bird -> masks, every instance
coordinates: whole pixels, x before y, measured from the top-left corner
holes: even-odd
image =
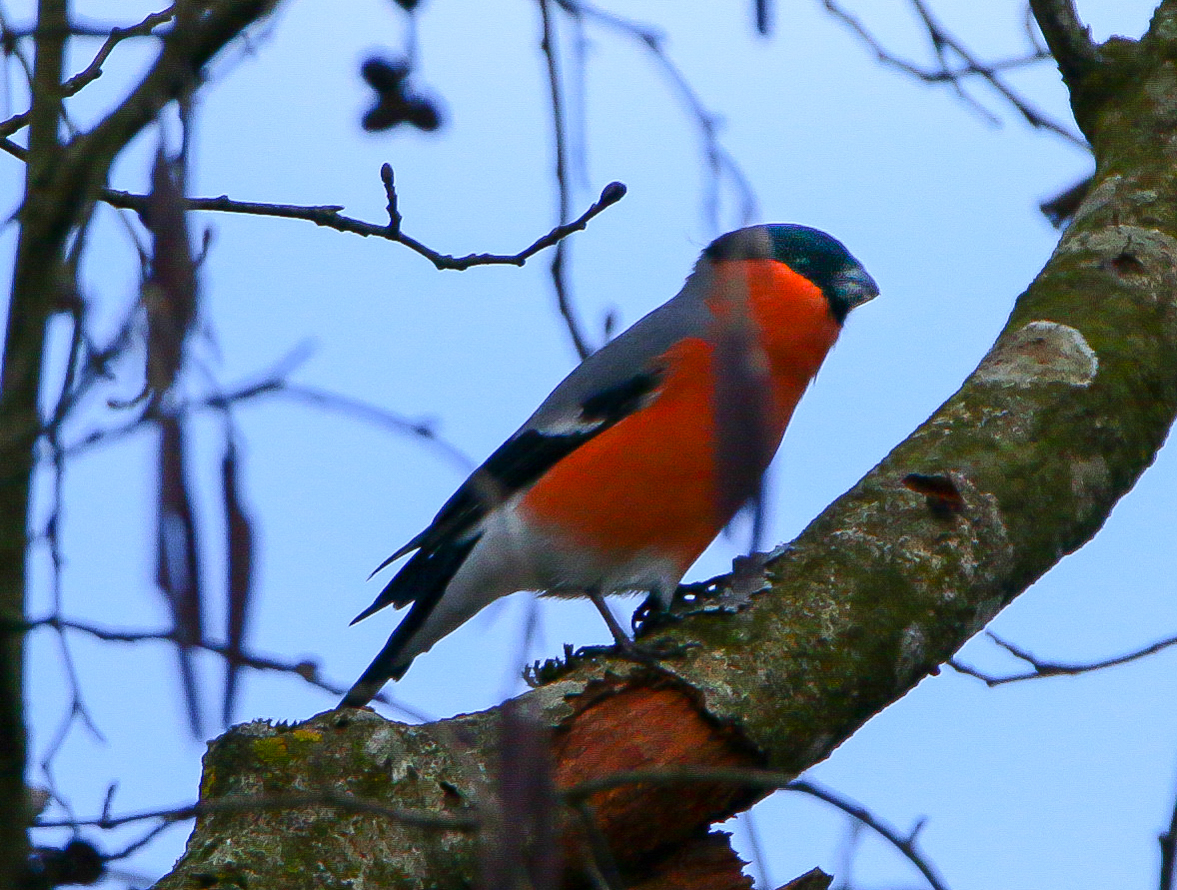
[[[878,285],[840,241],[817,229],[795,224],[768,224],[744,227],[716,238],[705,249],[678,294],[587,357],[551,393],[519,429],[485,460],[443,505],[430,524],[382,563],[373,574],[412,554],[353,624],[388,606],[410,607],[374,660],[343,698],[339,707],[366,706],[388,681],[400,679],[415,659],[494,600],[523,589],[556,596],[590,596],[620,643],[625,636],[600,598],[605,594],[645,592],[665,610],[686,571],[750,499],[754,498],[798,402],[834,344],[851,309],[879,295]]]

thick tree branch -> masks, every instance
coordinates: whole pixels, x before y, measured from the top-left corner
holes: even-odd
[[[1065,81],[1074,90],[1085,77],[1104,63],[1104,59],[1099,49],[1092,41],[1089,30],[1080,20],[1073,0],[1030,0],[1030,6],[1051,52],[1057,61]]]

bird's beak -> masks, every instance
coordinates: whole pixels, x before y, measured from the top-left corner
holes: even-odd
[[[879,289],[877,284],[871,276],[860,266],[856,266],[847,269],[836,276],[834,287],[839,297],[844,301],[848,308],[853,308],[873,299],[879,295]]]

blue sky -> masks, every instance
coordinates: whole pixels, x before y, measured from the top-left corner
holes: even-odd
[[[755,188],[761,221],[813,224],[843,240],[881,285],[881,298],[856,312],[795,418],[772,475],[770,538],[786,541],[933,411],[976,365],[1058,239],[1035,205],[1090,171],[1082,151],[1027,127],[980,85],[970,93],[1003,121],[996,127],[952,94],[885,69],[816,3],[778,5],[772,39],[752,35],[749,4],[627,3],[616,11],[664,29],[667,51],[722,123],[721,138]],[[345,205],[350,215],[382,221],[381,162],[394,165],[406,231],[442,252],[516,251],[553,225],[552,154],[536,4],[424,3],[419,14],[420,83],[443,101],[448,125],[437,134],[363,134],[357,125],[369,98],[356,73],[363,58],[403,46],[406,20],[392,2],[287,2],[270,24],[220,59],[199,99],[191,192],[262,201]],[[867,724],[812,774],[903,828],[926,816],[922,845],[952,888],[1150,886],[1156,881],[1157,842],[1173,804],[1177,751],[1172,654],[1110,672],[992,689],[946,670]],[[202,277],[205,329],[188,392],[254,378],[309,341],[313,350],[291,377],[416,418],[434,418],[443,436],[478,461],[508,435],[576,362],[554,310],[544,255],[525,266],[442,273],[402,247],[294,222],[205,215],[194,220],[216,234]],[[331,679],[350,683],[386,639],[395,615],[346,626],[379,590],[366,574],[423,526],[462,478],[460,468],[414,440],[279,396],[240,407],[246,494],[260,527],[254,649],[288,658],[315,656]],[[575,304],[598,344],[608,312],[624,327],[672,295],[712,236],[742,223],[733,200],[723,203],[718,232],[701,214],[704,180],[696,131],[649,57],[633,42],[589,26],[583,111],[584,165],[573,206],[583,209],[609,180],[625,181],[630,193],[571,242]],[[1177,468],[1167,449],[1090,545],[1066,560],[996,619],[992,629],[1044,656],[1078,660],[1103,658],[1173,632],[1171,506]],[[203,746],[187,738],[171,652],[161,646],[124,647],[71,638],[104,745],[75,729],[52,768],[80,815],[98,813],[108,783],[117,779],[116,813],[192,800]],[[153,578],[154,433],[83,453],[68,469],[63,533],[66,613],[104,624],[156,629],[167,621]],[[393,692],[407,704],[436,716],[482,708],[515,690],[526,594],[484,612],[420,660]],[[811,801],[780,794],[755,811],[774,887],[816,865],[839,871],[845,818]],[[109,333],[137,296],[137,261],[112,213],[104,212],[82,275],[98,329]],[[28,695],[34,750],[43,753],[68,703],[55,639],[44,633],[31,642]],[[1025,50],[1021,7],[1006,2],[938,10],[954,30],[990,59]],[[290,676],[247,674],[237,718],[303,719],[335,703]],[[544,602],[533,659],[608,637],[590,605]],[[929,53],[904,2],[863,1],[851,7],[899,53],[925,63]],[[195,422],[197,509],[212,529],[220,523],[214,488],[224,427],[217,416]],[[124,49],[74,111],[80,124],[93,120],[152,55],[145,44]],[[1143,32],[1152,4],[1147,0],[1079,2],[1097,38]],[[854,873],[863,886],[920,886],[918,874],[873,838],[864,837]],[[1011,77],[1043,110],[1066,121],[1066,95],[1049,63]],[[134,395],[142,383],[128,360],[72,432],[122,419],[103,400]],[[126,866],[147,876],[163,872],[182,848],[184,830],[176,829]],[[113,170],[112,186],[143,188],[154,137],[140,141]],[[721,539],[687,577],[725,572],[742,541]],[[35,547],[33,615],[48,609],[48,555]],[[982,639],[971,642],[961,657],[993,669],[1014,667]],[[0,160],[1,193],[13,207],[23,171],[13,159]],[[211,657],[200,662],[213,715],[221,666]],[[224,567],[209,534],[205,575],[216,585]],[[24,107],[16,66],[8,64],[11,109]],[[126,0],[119,12],[128,22],[151,8]],[[110,4],[77,4],[105,22]],[[12,255],[13,226],[0,231],[0,248]],[[25,22],[24,4],[8,2],[7,14]]]

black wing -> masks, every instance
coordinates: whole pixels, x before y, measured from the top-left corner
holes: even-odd
[[[647,403],[655,394],[661,378],[661,370],[652,370],[630,377],[581,401],[573,421],[554,431],[525,427],[505,442],[471,475],[439,511],[430,526],[382,563],[377,572],[411,551],[418,551],[390,581],[371,605],[355,618],[352,625],[391,604],[399,608],[413,602],[421,603],[438,598],[479,537],[473,530],[492,507],[531,483],[577,448]],[[416,608],[400,627],[415,616]],[[414,623],[418,624],[425,619],[424,613]]]

